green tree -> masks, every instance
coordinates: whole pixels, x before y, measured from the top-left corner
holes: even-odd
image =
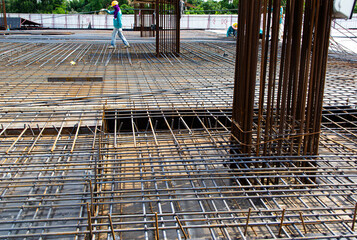
[[[85,0],[70,0],[72,1],[67,1],[68,8],[72,13],[75,12],[82,12],[84,11],[84,7],[86,3]]]
[[[56,10],[57,9],[58,9],[57,11],[60,11],[59,9],[66,9],[66,8],[65,4],[63,0],[42,0],[38,1],[38,12],[43,13],[52,13],[56,12]]]
[[[186,12],[184,13],[189,14],[228,14],[237,13],[238,4],[238,0],[233,0],[233,4],[232,2],[231,4],[229,0],[223,0],[219,1],[211,0],[206,1],[200,0],[187,0],[187,2],[197,7],[198,8],[188,8]]]
[[[185,11],[185,14],[204,14],[204,9],[200,6],[203,1],[204,0],[188,0],[186,1],[194,6],[196,6],[196,8],[185,7],[187,8],[187,11]]]
[[[67,7],[64,1],[65,0],[22,0],[24,1],[16,0],[11,0],[13,1],[9,1],[7,12],[20,13],[65,13],[65,10]]]
[[[58,7],[53,11],[52,12],[52,13],[57,14],[66,14],[66,9],[65,5],[63,9],[63,5],[62,7]]]
[[[187,2],[197,7],[201,6],[200,5],[203,1],[204,0],[187,0]]]
[[[204,9],[202,7],[198,7],[196,8],[192,8],[186,11],[185,14],[194,14],[192,15],[201,14],[205,14]]]
[[[204,10],[209,11],[220,9],[220,4],[217,2],[213,0],[207,0],[207,1],[200,4],[200,5]]]
[[[120,4],[120,8],[123,14],[134,14],[134,8],[126,4],[122,4],[121,6]]]
[[[104,4],[102,0],[88,0],[88,2],[84,7],[84,12],[88,12],[89,13],[91,12],[101,10],[99,9],[103,8]]]
[[[14,0],[12,1],[11,1],[7,10],[7,12],[18,13],[37,13],[38,5],[36,0],[26,0],[22,1],[18,0]]]
[[[126,0],[117,0],[118,2],[118,4],[120,7],[124,4],[128,5],[130,8],[128,1]]]

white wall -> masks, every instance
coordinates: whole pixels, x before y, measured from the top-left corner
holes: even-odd
[[[113,16],[109,15],[91,15],[69,14],[25,14],[9,13],[7,17],[19,17],[33,21],[37,23],[43,24],[43,28],[70,28],[68,29],[75,28],[88,28],[90,22],[92,28],[100,29],[113,28]],[[123,15],[123,28],[132,28],[134,24],[134,15],[125,15],[125,18]]]
[[[236,15],[183,15],[181,19],[181,29],[226,29],[230,26],[235,22],[237,22],[238,16]]]
[[[67,14],[24,14],[10,13],[6,15],[9,17],[19,17],[33,21],[37,23],[43,24],[43,28],[88,28],[89,23],[91,23],[91,27],[97,29],[105,29],[113,27],[113,16],[109,15],[85,15],[73,14],[75,15]],[[181,29],[227,29],[232,23],[237,21],[237,15],[183,15],[181,19]],[[124,29],[129,29],[133,28],[134,22],[134,15],[130,14],[131,15],[125,14],[122,20]]]
[[[68,14],[21,14],[9,13],[7,17],[20,17],[42,24],[44,28],[88,28],[89,23],[91,23],[91,27],[95,29],[106,29],[114,27],[112,23],[113,16],[109,15],[82,15],[76,14],[72,15]],[[226,29],[235,22],[237,22],[237,15],[183,15],[181,19],[181,29]],[[348,20],[338,19],[334,21],[346,28],[357,28],[357,14],[355,14],[352,20]],[[123,15],[123,29],[129,29],[133,28],[134,22],[134,15],[127,15]],[[333,27],[339,28],[338,25],[333,23]]]

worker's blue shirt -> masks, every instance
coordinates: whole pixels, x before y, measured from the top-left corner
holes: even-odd
[[[105,11],[109,14],[113,15],[114,14],[113,24],[115,28],[122,28],[122,13],[120,9],[119,10],[117,14],[117,16],[115,19],[115,10],[110,11],[106,10]]]
[[[236,35],[236,31],[232,26],[228,26],[230,27],[228,28],[226,36],[228,37],[233,34],[235,37]]]
[[[280,10],[279,24],[282,24],[283,19],[283,15],[284,11],[282,6],[280,9]]]

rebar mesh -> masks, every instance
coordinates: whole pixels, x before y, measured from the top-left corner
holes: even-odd
[[[356,199],[356,137],[357,121],[355,85],[356,81],[356,63],[330,58],[327,71],[325,97],[320,139],[320,155],[247,157],[241,154],[236,146],[231,144],[232,110],[235,44],[227,42],[183,42],[180,57],[167,53],[157,59],[154,43],[132,43],[129,50],[117,49],[111,52],[106,44],[92,44],[64,41],[60,43],[29,43],[24,40],[15,42],[0,42],[1,73],[0,78],[0,199],[0,239],[86,239],[112,239],[112,229],[116,239],[152,239],[156,238],[179,239],[263,239],[334,239],[341,236],[352,239],[357,237],[353,228]],[[103,82],[47,82],[48,77],[103,77]],[[298,166],[302,162],[307,162],[306,167]],[[236,168],[229,168],[232,163]]]

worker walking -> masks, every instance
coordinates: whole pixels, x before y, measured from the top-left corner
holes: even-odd
[[[113,22],[114,28],[112,33],[111,46],[108,48],[115,48],[116,36],[117,33],[119,37],[123,42],[124,44],[124,48],[130,48],[130,46],[122,32],[122,13],[119,6],[117,1],[112,1],[112,3],[111,4],[114,9],[113,11],[110,11],[106,9],[102,9],[101,11],[104,11],[111,15],[114,14],[114,17]]]

